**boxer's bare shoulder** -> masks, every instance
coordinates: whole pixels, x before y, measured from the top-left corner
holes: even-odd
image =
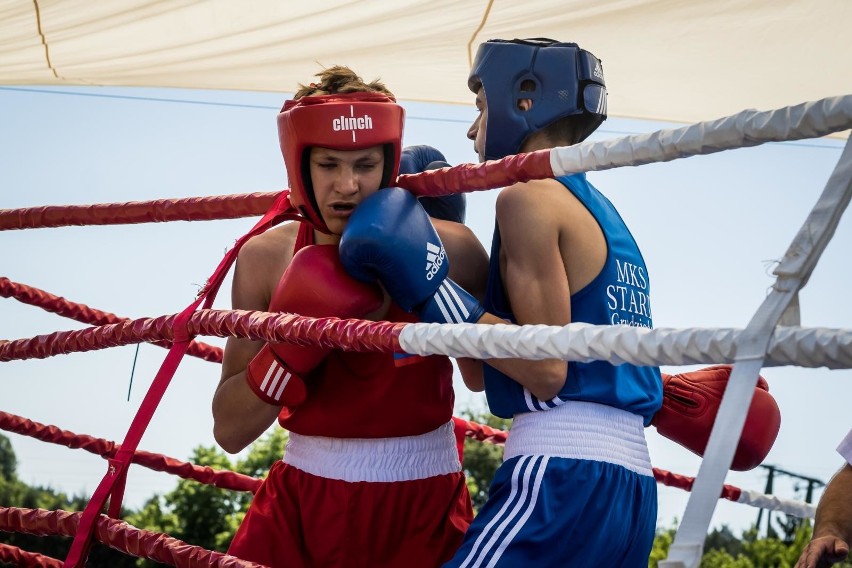
[[[265,310],[269,303],[271,294],[285,270],[292,260],[299,227],[299,223],[294,222],[272,228],[248,241],[239,252],[235,270],[233,286],[234,299],[239,298],[240,302],[235,302],[234,307],[241,309]]]

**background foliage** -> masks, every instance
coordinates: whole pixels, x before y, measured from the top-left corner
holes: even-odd
[[[251,501],[251,494],[225,490],[181,479],[173,490],[163,495],[155,494],[137,511],[123,510],[123,518],[132,526],[162,533],[203,548],[225,552]],[[707,538],[700,568],[792,568],[811,535],[811,522],[804,522],[788,542],[777,537],[760,538],[755,528],[737,537],[726,527],[712,531]],[[16,477],[17,460],[7,437],[0,435],[0,506],[82,511],[87,503],[89,495],[68,496],[49,487],[30,487]],[[188,460],[198,465],[230,470],[256,477],[264,476],[273,463],[283,455],[287,437],[286,430],[275,429],[254,443],[245,458],[234,462],[218,448],[198,446]],[[481,506],[487,497],[489,484],[502,458],[502,447],[467,439],[465,443],[464,468],[475,511]],[[65,559],[71,539],[63,537],[50,537],[0,532],[0,541],[31,552],[37,552],[59,559]],[[163,564],[131,557],[99,544],[93,547],[87,566],[92,567],[157,567]],[[667,555],[676,531],[675,522],[672,527],[658,529],[649,561],[649,568],[655,568]],[[462,414],[464,418],[501,429],[508,428],[510,421],[497,418],[487,413],[476,414],[469,411]],[[852,561],[835,566],[852,568]]]

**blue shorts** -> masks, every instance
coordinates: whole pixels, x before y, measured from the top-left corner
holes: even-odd
[[[636,473],[623,466],[605,462],[540,455],[522,455],[506,460],[497,471],[491,486],[488,500],[471,525],[459,550],[443,568],[504,567],[590,567],[594,566],[647,567],[655,533],[657,509],[657,489],[654,477]]]

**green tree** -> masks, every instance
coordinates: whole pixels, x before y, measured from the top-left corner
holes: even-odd
[[[705,543],[704,552],[699,568],[793,568],[803,549],[810,540],[812,532],[810,521],[806,520],[800,527],[791,543],[786,543],[774,537],[759,538],[757,529],[753,527],[743,533],[739,539],[725,526],[710,533]],[[665,529],[658,529],[648,564],[649,568],[656,568],[659,561],[666,558],[676,531],[675,526]],[[852,562],[837,563],[835,568],[852,568]]]
[[[178,520],[175,514],[169,510],[162,495],[156,494],[147,500],[140,510],[127,515],[124,519],[128,524],[138,528],[170,535],[174,534],[178,525]]]
[[[715,529],[708,535],[704,545],[705,552],[716,550],[725,552],[730,556],[735,558],[740,555],[743,549],[743,545],[740,539],[735,536],[727,525],[723,525],[720,529]]]
[[[131,525],[148,530],[164,533],[193,545],[222,552],[226,551],[252,499],[252,494],[245,492],[231,491],[205,485],[192,480],[181,480],[173,490],[163,495],[156,495],[149,499],[140,511],[129,515],[126,519]],[[216,448],[199,446],[193,452],[190,461],[195,464],[221,470],[229,470],[255,477],[264,477],[272,465],[282,457],[287,439],[287,431],[275,428],[252,444],[245,458],[233,464],[227,455]],[[139,563],[140,566],[158,566],[149,561]]]
[[[0,435],[0,484],[5,480],[10,480],[14,478],[16,474],[17,460],[10,441],[6,436]]]
[[[268,471],[274,463],[282,458],[288,437],[287,431],[281,428],[275,428],[252,444],[245,458],[237,463],[236,471],[254,477],[265,477]]]
[[[739,542],[726,526],[720,530],[714,530],[705,542],[705,551],[700,564],[700,568],[755,568],[751,561],[741,555],[733,556],[726,549],[736,549],[731,540]],[[676,533],[676,525],[666,528],[657,528],[648,563],[649,568],[656,568],[659,562],[667,558],[668,554]],[[720,548],[714,548],[710,546],[717,546]]]
[[[650,555],[648,564],[649,568],[657,568],[659,561],[666,559],[676,531],[674,527],[664,528],[657,528],[655,536]]]
[[[237,492],[223,489],[184,479],[179,482],[174,490],[165,495],[164,499],[167,511],[172,514],[175,520],[175,525],[171,536],[200,547],[210,550],[225,551],[233,534],[232,516],[242,507]],[[222,452],[213,447],[197,447],[190,458],[191,463],[216,469],[231,470],[232,465],[227,456]]]
[[[754,563],[749,559],[740,553],[735,557],[723,550],[717,549],[713,549],[706,551],[702,557],[700,564],[700,568],[755,568]]]
[[[236,464],[235,471],[252,477],[265,478],[273,464],[283,457],[286,443],[288,439],[288,432],[281,428],[274,428],[269,432],[252,444],[246,457]],[[231,537],[241,521],[251,502],[253,495],[249,493],[241,493],[237,498],[240,504],[239,511],[236,517],[232,520],[234,527]]]
[[[80,495],[70,497],[49,487],[30,486],[17,479],[17,460],[8,438],[0,434],[0,505],[7,507],[53,510],[82,511],[89,500],[88,496]],[[72,541],[69,537],[55,536],[41,536],[22,533],[0,532],[0,542],[14,546],[29,552],[36,552],[60,560],[66,557]],[[90,552],[88,566],[96,568],[101,567],[129,568],[135,566],[134,558],[99,543],[94,543]]]
[[[503,447],[490,443],[484,443],[467,438],[464,443],[464,451],[463,468],[475,513],[482,507],[487,499],[489,487],[497,469],[502,462],[503,454]],[[462,418],[503,430],[507,430],[511,424],[511,420],[499,418],[487,412],[475,412],[469,409],[461,413]]]

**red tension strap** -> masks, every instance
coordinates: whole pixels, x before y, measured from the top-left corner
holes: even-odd
[[[88,555],[96,520],[102,510],[107,498],[111,495],[109,513],[114,516],[118,516],[123,495],[127,470],[137,446],[192,339],[187,332],[186,322],[204,300],[204,307],[209,309],[224,279],[242,246],[251,238],[285,220],[300,220],[301,218],[289,202],[289,191],[283,191],[273,206],[249,232],[238,240],[234,247],[226,254],[194,302],[179,314],[175,321],[175,341],[168,353],[132,422],[125,439],[115,457],[110,459],[108,470],[83,512],[72,544],[64,563],[65,568],[82,568]]]

